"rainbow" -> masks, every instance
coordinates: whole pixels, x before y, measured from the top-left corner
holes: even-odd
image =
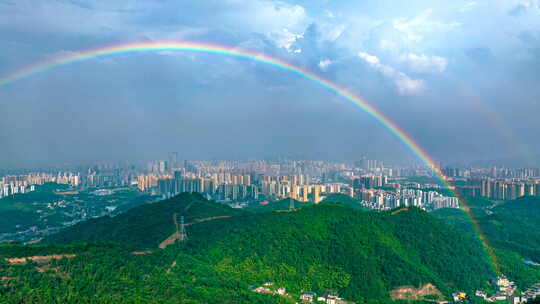
[[[194,42],[137,42],[87,50],[74,54],[66,55],[50,59],[19,70],[0,79],[0,87],[8,85],[15,82],[52,69],[58,67],[101,57],[121,54],[149,52],[174,51],[194,52],[216,54],[250,60],[273,66],[292,73],[316,83],[362,109],[380,123],[410,149],[434,174],[442,183],[446,187],[450,190],[454,189],[448,183],[446,178],[434,161],[429,156],[406,132],[362,98],[332,82],[312,72],[277,58],[271,57],[267,55],[244,50],[232,47]],[[463,209],[469,215],[492,262],[498,273],[498,265],[493,251],[468,206],[460,199]]]
[[[425,151],[403,130],[374,107],[361,98],[332,82],[302,68],[293,65],[282,60],[265,55],[230,47],[208,44],[188,42],[142,42],[111,46],[102,48],[88,50],[78,53],[51,59],[32,65],[0,79],[0,86],[5,86],[37,74],[62,66],[96,58],[120,54],[132,53],[166,51],[182,51],[207,53],[223,55],[252,60],[258,62],[271,65],[298,75],[312,81],[342,97],[346,100],[359,107],[379,122],[402,142],[426,165],[430,168],[439,179],[447,186],[446,179],[438,167]]]

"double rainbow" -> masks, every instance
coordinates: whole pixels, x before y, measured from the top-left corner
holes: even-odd
[[[138,42],[87,50],[74,54],[62,56],[41,62],[22,69],[0,79],[0,86],[5,86],[39,73],[45,72],[54,68],[95,58],[103,57],[120,54],[148,52],[173,51],[194,52],[216,54],[251,60],[257,62],[264,63],[295,74],[318,84],[362,109],[380,123],[403,143],[421,160],[448,189],[452,189],[440,169],[425,151],[402,129],[365,100],[325,78],[307,70],[277,58],[262,54],[231,47],[194,42]],[[460,200],[464,210],[468,213],[485,247],[493,265],[498,273],[498,264],[493,251],[469,207],[465,205],[464,201]]]

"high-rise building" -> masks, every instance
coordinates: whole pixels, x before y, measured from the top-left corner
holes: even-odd
[[[302,199],[300,199],[304,202],[308,202],[309,200],[308,196],[309,194],[309,188],[311,187],[307,186],[303,186],[302,189]]]
[[[321,196],[321,186],[319,185],[314,185],[312,190],[313,198],[313,202],[316,204],[320,203],[322,201]]]
[[[299,186],[295,185],[292,185],[291,187],[290,198],[297,200],[298,200],[299,196]]]
[[[168,163],[169,162],[161,160],[163,161],[159,161],[159,171],[160,173],[164,173],[168,171]]]
[[[526,183],[524,187],[524,195],[527,196],[534,196],[535,194],[535,185],[531,183]]]

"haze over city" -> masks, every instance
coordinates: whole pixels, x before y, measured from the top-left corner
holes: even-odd
[[[187,2],[165,1],[28,1],[0,1],[0,78],[36,63],[80,53],[86,50],[129,43],[184,41],[224,46],[278,58],[316,74],[360,96],[407,133],[434,159],[446,163],[470,163],[476,161],[506,159],[519,166],[537,165],[540,143],[537,139],[540,122],[539,87],[540,5],[539,1],[409,1],[403,4],[392,1],[205,1]],[[227,159],[262,158],[271,155],[297,155],[301,158],[354,160],[364,155],[397,163],[417,161],[415,155],[378,121],[361,109],[332,92],[298,75],[260,62],[216,54],[182,51],[156,51],[105,56],[54,68],[0,87],[0,143],[2,151],[0,165],[4,167],[26,167],[70,163],[87,163],[99,160],[148,160],[178,150],[185,159]]]

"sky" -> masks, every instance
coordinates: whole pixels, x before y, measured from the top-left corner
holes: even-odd
[[[139,0],[111,1],[95,0],[0,0],[0,77],[37,62],[94,48],[138,42],[188,41],[223,45],[276,57],[317,74],[360,96],[403,129],[435,160],[448,163],[495,159],[516,159],[525,165],[535,163],[540,153],[540,0],[439,1],[413,0],[398,3],[392,0],[308,0],[286,1],[260,0],[203,0],[199,1]],[[218,55],[184,52],[155,52],[109,56],[61,67],[0,87],[0,167],[18,167],[109,160],[162,158],[175,150],[184,159],[259,158],[276,155],[291,155],[311,159],[353,160],[365,156],[397,163],[416,161],[414,154],[382,125],[367,113],[311,81],[269,65]]]

